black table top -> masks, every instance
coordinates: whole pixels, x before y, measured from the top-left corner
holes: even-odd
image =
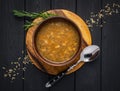
[[[85,20],[87,19],[90,20],[91,11],[92,12],[97,13],[108,3],[112,5],[115,3],[120,5],[120,1],[118,0],[0,0],[0,33],[0,86],[0,91],[120,91],[120,71],[119,73],[120,65],[120,55],[119,57],[120,51],[120,6],[118,9],[119,12],[110,16],[108,15],[104,16],[100,21],[100,24],[104,25],[103,26],[103,27],[96,26],[96,25],[92,27],[91,32],[93,40],[93,44],[99,45],[101,49],[101,52],[99,57],[94,62],[90,63],[86,63],[82,68],[75,72],[63,78],[61,81],[51,88],[48,89],[44,86],[47,81],[53,77],[49,75],[45,74],[37,69],[34,65],[31,64],[27,65],[27,67],[26,71],[19,71],[20,74],[17,76],[15,80],[11,82],[10,78],[5,77],[5,73],[4,66],[10,68],[14,65],[10,65],[11,61],[16,60],[19,56],[23,57],[25,55],[21,55],[21,51],[26,49],[25,48],[25,36],[26,32],[22,26],[23,26],[25,22],[25,18],[21,19],[14,16],[12,12],[14,9],[19,10],[23,10],[33,12],[39,12],[44,10],[44,11],[52,9],[61,8],[69,10],[74,12],[80,16]],[[107,21],[103,24],[103,20]],[[24,67],[24,63],[22,66]]]

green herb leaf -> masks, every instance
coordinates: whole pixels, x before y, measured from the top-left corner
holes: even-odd
[[[33,26],[32,22],[26,21],[26,23],[24,25],[24,29],[27,30],[31,27]]]
[[[34,19],[40,17],[44,19],[54,16],[58,16],[56,14],[52,14],[47,12],[38,12],[40,13],[33,12],[29,12],[23,11],[13,10],[13,14],[18,17],[27,17],[33,20]],[[24,26],[25,30],[27,30],[34,25],[36,24],[31,23],[33,22],[27,21]]]
[[[23,11],[13,10],[13,14],[18,17],[28,17],[32,19],[34,19],[38,17],[42,17],[44,19],[54,16],[55,16],[57,15],[46,12],[34,13],[36,12],[29,12]]]
[[[40,23],[34,23],[29,21],[25,21],[27,22],[24,24],[24,29],[27,30],[31,27]]]

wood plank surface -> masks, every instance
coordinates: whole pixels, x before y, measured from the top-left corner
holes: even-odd
[[[102,76],[102,84],[101,88],[103,88],[100,90],[105,91],[120,91],[120,71],[119,73],[120,65],[120,60],[119,60],[120,58],[119,53],[120,55],[120,12],[119,13],[119,14],[114,14],[111,16],[107,16],[103,19],[108,22],[105,24],[104,25],[102,32],[102,40],[103,38],[102,43],[102,74],[101,72]],[[103,0],[103,6],[107,3],[111,4],[114,3],[119,4],[120,6],[120,0]],[[120,11],[120,10],[120,8],[116,8]]]
[[[5,79],[4,74],[6,74],[5,70],[2,69],[2,67],[6,67],[4,68],[9,69],[14,68],[12,67],[14,66],[9,63],[17,61],[17,57],[21,56],[21,51],[23,50],[24,46],[24,31],[23,27],[20,26],[23,26],[24,22],[14,16],[12,12],[15,8],[16,9],[24,10],[24,0],[0,0],[0,22],[1,20],[0,25],[0,91],[23,91],[23,81],[22,79],[23,75],[23,71],[18,72],[20,73],[19,77],[18,75],[15,80],[11,82],[11,81],[10,77],[6,77]]]
[[[120,65],[120,60],[119,62],[120,56],[119,57],[120,51],[120,42],[119,38],[120,32],[120,13],[109,17],[105,16],[104,18],[107,22],[107,23],[103,25],[103,28],[95,27],[91,31],[93,39],[93,44],[99,45],[102,51],[98,59],[95,60],[95,62],[85,64],[83,67],[76,72],[69,75],[65,77],[59,82],[49,89],[46,89],[44,86],[47,81],[53,77],[53,76],[45,74],[37,69],[34,65],[30,64],[25,72],[21,71],[19,73],[21,74],[11,83],[10,79],[3,76],[5,72],[2,68],[2,67],[11,68],[12,66],[9,62],[14,61],[20,56],[21,56],[21,51],[26,48],[25,47],[25,32],[22,26],[24,25],[24,19],[20,19],[14,16],[13,15],[12,10],[14,9],[19,10],[23,10],[35,12],[44,11],[52,9],[61,9],[61,8],[69,10],[74,12],[81,16],[84,20],[89,19],[90,17],[90,12],[96,12],[96,13],[108,3],[115,3],[120,4],[120,0],[67,0],[0,0],[0,21],[1,19],[0,26],[0,91],[120,91],[120,71],[119,73]],[[22,78],[23,77],[26,79],[22,80]]]
[[[24,91],[46,91],[50,90],[45,88],[45,84],[48,80],[48,77],[50,77],[46,74],[45,74],[39,70],[33,65],[30,65],[28,70],[24,73],[24,77],[26,78],[24,82]],[[45,11],[50,9],[50,0],[49,1],[47,0],[33,0],[29,1],[31,0],[26,0],[26,8],[25,6],[26,11],[33,12],[43,12],[44,9]]]
[[[100,64],[101,59],[100,57],[98,58],[93,62],[89,63],[87,63],[80,69],[76,72],[76,79],[75,77],[76,84],[75,82],[76,86],[76,91],[100,91],[100,70],[101,62]],[[90,1],[92,0],[87,0],[87,2],[84,0],[77,0],[77,14],[83,18],[83,20],[90,19],[90,16],[91,12],[95,12],[97,13],[101,8],[101,0],[99,0],[95,1],[97,0]],[[93,40],[93,44],[95,44],[101,47],[101,29],[97,27],[93,27],[95,28],[92,28],[91,32]]]
[[[109,24],[105,24],[104,28],[103,29],[103,33],[102,37],[104,38],[103,42],[102,55],[102,60],[103,58],[102,63],[102,91],[119,91],[120,89],[119,85],[120,83],[120,75],[119,71],[120,67],[120,60],[119,62],[120,55],[119,57],[120,51],[119,52],[120,48],[120,43],[119,41],[120,33],[119,29],[120,31],[120,23],[114,23],[116,24],[111,23]],[[113,36],[114,34],[114,38]]]

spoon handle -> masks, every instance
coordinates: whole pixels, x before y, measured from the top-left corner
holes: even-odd
[[[71,66],[65,71],[61,73],[56,76],[51,80],[45,84],[46,89],[47,88],[51,87],[57,82],[65,76],[67,72],[69,72],[71,70],[82,61],[80,59],[79,61]]]
[[[53,78],[53,79],[46,83],[45,86],[47,88],[51,87],[57,82],[65,76],[66,72],[63,72],[61,73]]]

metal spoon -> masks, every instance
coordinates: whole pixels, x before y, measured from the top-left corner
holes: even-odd
[[[66,73],[73,69],[74,67],[78,65],[81,61],[86,62],[90,62],[97,58],[98,55],[100,51],[100,48],[96,45],[89,45],[91,46],[87,46],[86,49],[85,47],[81,53],[80,58],[80,60],[79,60],[74,64],[68,68],[68,69],[56,76],[51,80],[45,84],[46,89],[47,88],[51,87],[62,78],[66,75]]]

